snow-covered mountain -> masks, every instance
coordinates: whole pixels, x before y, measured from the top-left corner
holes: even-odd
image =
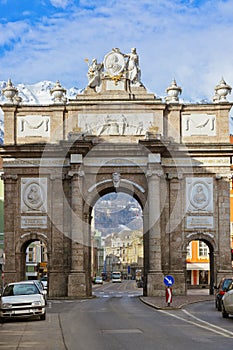
[[[47,81],[43,81],[33,84],[19,84],[14,86],[18,89],[18,96],[22,98],[22,104],[31,104],[33,105],[38,104],[48,104],[53,103],[51,94],[50,93],[50,89],[54,87],[55,82]],[[77,88],[75,87],[71,87],[73,88],[67,89],[66,96],[69,99],[74,99],[78,93],[82,93],[82,89]],[[4,143],[3,142],[4,136],[4,122],[3,113],[0,106],[0,144]],[[2,93],[2,89],[6,88],[7,81],[0,81],[0,105],[6,103],[6,99]]]

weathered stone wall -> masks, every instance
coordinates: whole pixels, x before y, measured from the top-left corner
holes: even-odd
[[[164,295],[163,278],[167,273],[175,277],[174,294],[186,294],[186,270],[185,261],[187,245],[193,239],[205,240],[211,249],[214,265],[211,272],[216,283],[222,276],[231,274],[229,221],[229,194],[230,158],[233,150],[229,142],[229,113],[231,105],[227,103],[195,105],[165,104],[144,91],[141,95],[132,96],[127,93],[100,95],[94,93],[81,95],[65,104],[43,106],[3,105],[5,124],[5,145],[1,153],[4,159],[5,203],[5,241],[6,263],[5,267],[6,281],[23,279],[26,244],[38,238],[47,244],[49,263],[49,296],[54,297],[82,297],[91,295],[91,266],[90,235],[91,211],[98,197],[112,191],[124,191],[134,196],[142,206],[144,214],[144,261],[146,285],[143,292],[148,295]],[[32,185],[28,181],[39,187],[36,179],[46,179],[41,191],[46,193],[46,208],[34,206],[26,201],[26,212],[22,211],[23,193]],[[200,185],[209,200],[195,203],[193,191]],[[104,121],[107,116],[112,117],[110,125]],[[144,128],[140,129],[140,122],[144,122]],[[115,173],[120,183],[114,178]]]

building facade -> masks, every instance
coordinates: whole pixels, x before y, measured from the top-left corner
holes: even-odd
[[[184,104],[179,101],[180,88],[174,80],[168,88],[165,101],[148,92],[141,82],[136,49],[127,55],[122,53],[116,48],[104,56],[102,64],[93,59],[88,71],[88,85],[84,92],[69,100],[65,96],[65,89],[57,82],[51,92],[55,102],[48,105],[25,105],[10,81],[3,92],[7,100],[1,107],[4,113],[5,129],[4,145],[1,150],[5,198],[4,206],[5,260],[5,281],[24,279],[25,273],[25,256],[28,245],[35,241],[40,241],[47,246],[49,285],[49,296],[91,296],[91,227],[93,207],[99,198],[110,192],[126,192],[137,200],[143,210],[144,294],[149,296],[164,295],[163,279],[166,274],[174,275],[173,293],[177,295],[185,295],[187,290],[186,256],[189,243],[194,240],[203,242],[209,247],[210,265],[210,293],[215,285],[223,276],[232,275],[230,247],[230,205],[229,182],[231,178],[231,167],[232,147],[229,140],[229,113],[232,105],[225,99],[231,88],[223,80],[216,86],[213,103],[197,104]]]

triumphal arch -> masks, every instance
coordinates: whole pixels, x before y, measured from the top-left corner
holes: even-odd
[[[88,61],[88,83],[86,89],[73,99],[67,99],[65,90],[58,80],[51,90],[53,102],[47,105],[30,105],[23,102],[10,80],[2,92],[7,100],[3,105],[5,128],[5,143],[1,150],[4,163],[5,213],[5,282],[25,278],[25,248],[31,241],[40,240],[46,244],[48,252],[49,292],[50,297],[82,297],[91,296],[91,266],[90,232],[92,209],[99,198],[107,193],[121,191],[132,195],[141,205],[143,212],[144,262],[145,277],[144,294],[149,296],[164,295],[164,276],[168,274],[174,277],[173,293],[182,296],[186,293],[186,256],[188,243],[193,240],[202,240],[208,245],[210,252],[211,288],[221,277],[232,274],[230,249],[229,200],[229,185],[232,148],[229,142],[229,113],[232,105],[226,100],[231,87],[222,79],[216,87],[213,102],[200,104],[180,103],[181,89],[174,79],[166,91],[166,97],[162,99],[147,91],[142,82],[137,50],[133,48],[130,53],[124,54],[117,47],[105,55],[101,64],[95,59]]]

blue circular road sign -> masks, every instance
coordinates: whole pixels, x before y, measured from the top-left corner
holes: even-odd
[[[168,275],[164,277],[164,284],[168,287],[172,286],[174,283],[174,277],[169,275]]]

